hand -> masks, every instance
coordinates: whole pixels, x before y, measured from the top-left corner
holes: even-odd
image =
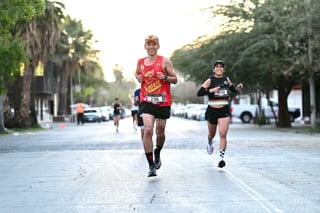
[[[157,74],[156,74],[158,79],[162,80],[166,80],[166,75],[165,74],[161,72],[157,72]]]
[[[209,89],[209,93],[214,93],[219,92],[220,88],[218,85],[217,87],[216,87]]]
[[[236,87],[237,90],[241,90],[243,88],[243,84],[241,83],[239,83]]]
[[[139,83],[141,83],[143,79],[142,80],[142,75],[140,73],[139,75],[135,75],[135,76]]]

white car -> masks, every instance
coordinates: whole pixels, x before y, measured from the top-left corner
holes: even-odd
[[[108,121],[112,119],[112,114],[111,107],[109,106],[103,106],[98,108],[100,108],[100,110],[102,117],[102,121]]]
[[[250,123],[251,121],[255,116],[259,109],[258,105],[256,104],[232,104],[232,116],[237,117],[241,119],[243,123]],[[272,105],[274,112],[275,110],[275,115],[278,116],[278,104],[275,100],[271,99],[270,98],[270,103],[266,98],[262,98],[261,103],[262,108],[264,111],[266,118],[274,118],[273,111],[272,113],[271,105]],[[288,106],[288,112],[290,117],[290,121],[292,122],[301,115],[301,111],[299,107],[293,106]]]
[[[102,117],[99,107],[87,107],[89,108],[85,108],[84,112],[83,121],[86,122],[99,122],[99,124],[102,120]]]
[[[209,105],[204,104],[200,104],[198,105],[197,106],[195,112],[195,119],[198,121],[204,121],[205,119],[205,113],[208,106]]]
[[[184,118],[191,119],[193,115],[195,107],[197,104],[187,104],[184,109]]]

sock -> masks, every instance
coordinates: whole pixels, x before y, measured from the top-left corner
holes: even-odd
[[[149,166],[153,165],[154,164],[153,157],[153,153],[151,152],[147,153],[145,153]]]
[[[163,146],[156,145],[155,153],[158,154],[160,154],[160,150],[161,151]]]
[[[213,143],[212,139],[211,141],[208,141],[209,146],[210,145],[214,144]]]
[[[220,156],[222,160],[224,158],[225,150],[224,149],[220,149]]]

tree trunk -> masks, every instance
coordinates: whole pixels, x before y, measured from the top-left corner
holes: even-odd
[[[68,84],[69,74],[68,69],[64,69],[64,70],[60,72],[60,76],[59,91],[59,100],[58,111],[58,115],[66,115],[67,113],[67,104]]]
[[[288,106],[287,102],[288,94],[290,93],[287,93],[283,90],[278,89],[278,127],[283,127],[283,128],[287,127],[292,128],[290,118],[288,111]]]
[[[15,113],[15,117],[16,127],[25,128],[30,128],[32,123],[31,124],[30,111],[31,92],[31,88],[33,75],[34,66],[31,64],[25,66],[24,72],[22,80],[22,84],[21,101],[19,107],[19,109],[17,113]]]

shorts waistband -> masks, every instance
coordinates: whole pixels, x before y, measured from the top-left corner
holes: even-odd
[[[228,101],[208,101],[208,105],[227,105],[228,103]]]

